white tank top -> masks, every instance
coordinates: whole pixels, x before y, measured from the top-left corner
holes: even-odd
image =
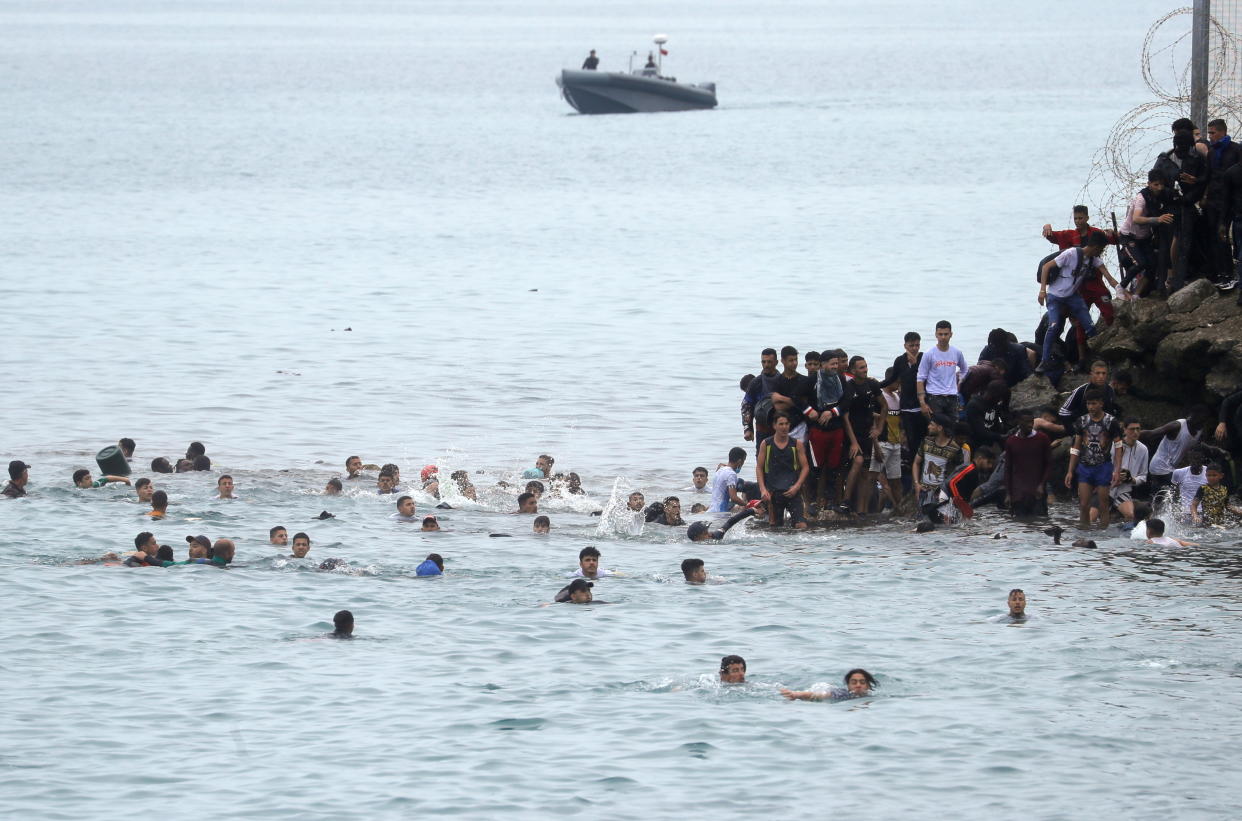
[[[1171,474],[1192,444],[1198,442],[1202,435],[1202,430],[1197,434],[1191,434],[1186,419],[1178,419],[1179,429],[1177,435],[1174,439],[1170,439],[1166,436],[1161,438],[1155,454],[1151,460],[1149,470],[1150,474],[1165,475]]]

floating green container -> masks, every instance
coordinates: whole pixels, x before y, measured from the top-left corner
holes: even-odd
[[[96,460],[102,475],[129,476],[131,472],[130,464],[118,446],[112,445],[104,448],[97,453]]]

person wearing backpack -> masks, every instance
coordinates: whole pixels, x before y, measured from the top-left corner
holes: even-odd
[[[1082,246],[1068,249],[1043,264],[1040,269],[1040,289],[1038,297],[1039,304],[1046,306],[1048,314],[1048,331],[1045,335],[1041,360],[1034,371],[1041,374],[1052,368],[1051,355],[1055,340],[1061,336],[1066,318],[1075,317],[1088,337],[1094,336],[1096,332],[1087,307],[1078,290],[1090,267],[1098,268],[1102,276],[1108,274],[1101,256],[1107,243],[1107,237],[1102,231],[1094,230],[1089,233]]]
[[[791,418],[784,411],[777,411],[773,419],[774,434],[760,443],[756,468],[756,475],[762,500],[768,505],[770,525],[779,526],[783,523],[785,509],[789,511],[792,525],[796,529],[805,529],[807,525],[800,493],[809,473],[809,464],[803,443],[789,436]]]
[[[1154,168],[1148,174],[1148,184],[1135,195],[1130,204],[1120,228],[1121,263],[1125,269],[1121,282],[1124,289],[1134,282],[1133,292],[1139,296],[1145,296],[1152,287],[1163,287],[1163,273],[1155,268],[1157,254],[1155,229],[1172,225],[1175,216],[1167,212],[1167,200],[1164,176]]]

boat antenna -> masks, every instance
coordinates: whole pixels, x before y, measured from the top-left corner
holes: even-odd
[[[657,48],[657,73],[662,75],[662,57],[666,52],[663,46],[667,43],[669,38],[666,34],[658,34],[654,36],[653,40]]]

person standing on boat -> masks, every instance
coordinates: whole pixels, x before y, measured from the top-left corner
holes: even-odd
[[[599,64],[599,60],[594,49],[590,50],[589,55],[584,61],[582,68],[584,70],[596,70]]]
[[[655,61],[654,54],[653,52],[649,52],[648,56],[647,61],[644,67],[646,69],[656,69],[657,65]]]

